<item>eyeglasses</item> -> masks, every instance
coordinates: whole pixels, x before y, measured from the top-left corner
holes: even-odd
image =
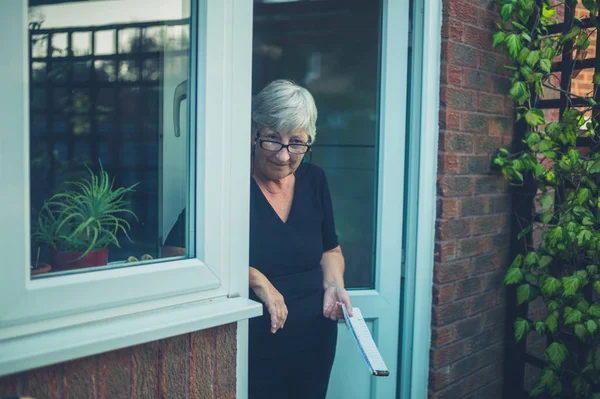
[[[305,144],[289,144],[285,145],[277,141],[267,140],[258,138],[259,144],[261,148],[267,151],[274,152],[279,152],[282,148],[286,148],[290,154],[304,154],[309,151],[311,147],[311,143]]]

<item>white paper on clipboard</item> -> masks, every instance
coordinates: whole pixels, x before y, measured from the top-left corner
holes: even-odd
[[[354,316],[350,317],[347,311],[345,304],[342,304],[342,308],[346,324],[361,355],[367,367],[374,376],[389,376],[389,372],[367,326],[359,308],[353,307],[352,310]]]

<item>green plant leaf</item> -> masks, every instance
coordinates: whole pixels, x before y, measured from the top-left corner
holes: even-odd
[[[510,18],[512,14],[513,10],[513,4],[511,3],[507,3],[509,4],[505,4],[501,7],[500,12],[501,18],[503,23],[506,23]]]
[[[545,322],[538,321],[534,323],[536,333],[542,334],[545,333],[546,327],[547,326],[543,323]]]
[[[555,14],[555,10],[552,8],[545,4],[543,4],[542,9],[542,16],[545,18],[550,18],[554,16]]]
[[[504,282],[505,285],[509,285],[521,283],[523,280],[523,275],[521,269],[517,267],[512,267],[510,268],[509,268],[505,277]]]
[[[540,60],[540,54],[539,50],[532,50],[534,51],[530,51],[526,59],[527,64],[531,67],[533,68]]]
[[[531,286],[528,284],[521,284],[517,289],[517,305],[520,305],[529,301],[531,296]]]
[[[543,194],[539,199],[539,201],[541,205],[543,210],[546,211],[550,210],[553,206],[554,200],[553,196],[552,196],[548,194]]]
[[[562,278],[563,287],[564,287],[563,295],[569,297],[567,296],[572,296],[576,293],[580,286],[580,280],[575,276],[567,276]]]
[[[560,369],[562,365],[566,359],[568,355],[568,350],[566,346],[562,344],[557,342],[552,342],[548,347],[545,352],[547,358],[549,362],[553,365],[555,369]]]
[[[558,279],[550,276],[544,279],[541,290],[542,290],[543,295],[546,297],[550,297],[557,293],[558,291],[561,287],[561,281]]]
[[[522,48],[522,45],[521,40],[519,35],[515,34],[511,34],[506,37],[505,42],[506,45],[509,52],[509,53],[513,59],[517,58]]]
[[[587,331],[584,325],[585,324],[579,323],[574,326],[574,331],[576,336],[582,341],[584,341]]]
[[[544,58],[543,57],[540,61],[539,65],[541,70],[549,74],[550,73],[551,73],[552,62],[548,59]]]
[[[600,303],[594,303],[589,307],[588,312],[589,314],[594,317],[600,317]]]
[[[528,266],[536,265],[538,263],[539,259],[540,258],[538,253],[536,252],[528,252],[526,256],[525,257],[525,265]]]
[[[544,322],[548,328],[552,333],[556,333],[556,332],[558,328],[558,323],[559,315],[558,311],[553,311],[552,313],[547,316]]]
[[[587,320],[585,324],[587,330],[590,335],[592,335],[597,331],[598,327],[597,323],[593,320]]]
[[[504,43],[505,37],[506,39],[506,34],[502,31],[498,31],[494,33],[493,38],[493,42],[492,47],[495,48],[500,44]]]
[[[542,110],[533,108],[531,108],[526,112],[524,116],[527,123],[532,126],[535,126],[544,124],[545,122],[544,116]]]
[[[528,321],[522,318],[517,318],[514,323],[515,340],[518,342],[520,341],[529,333],[530,329],[530,325]]]
[[[538,263],[538,266],[543,269],[544,268],[545,268],[550,264],[552,263],[553,259],[552,257],[545,255],[541,257]]]
[[[589,167],[588,170],[589,173],[599,173],[600,171],[600,160],[595,160],[597,161],[592,162]]]
[[[594,289],[594,290],[596,293],[596,294],[600,295],[600,280],[596,280],[593,285]]]
[[[582,317],[582,313],[580,310],[576,309],[572,309],[567,315],[566,313],[565,321],[565,325],[569,325],[573,324],[578,323],[581,321]]]

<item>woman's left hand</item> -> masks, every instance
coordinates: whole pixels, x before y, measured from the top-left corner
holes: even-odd
[[[323,304],[323,316],[332,320],[337,320],[343,318],[342,304],[345,304],[349,315],[352,316],[352,306],[350,297],[348,291],[341,287],[335,285],[331,285],[325,289]]]

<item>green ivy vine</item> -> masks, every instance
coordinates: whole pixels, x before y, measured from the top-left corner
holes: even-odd
[[[515,257],[505,276],[505,285],[516,285],[517,304],[521,305],[540,298],[545,305],[545,316],[540,320],[521,318],[514,320],[514,336],[517,341],[524,340],[530,334],[542,334],[548,338],[545,350],[546,364],[530,393],[536,396],[600,399],[600,225],[599,212],[600,152],[599,107],[594,99],[600,83],[600,75],[593,75],[593,90],[588,93],[575,93],[568,87],[560,86],[560,78],[573,79],[578,71],[571,69],[559,77],[554,68],[563,53],[571,54],[574,60],[584,59],[598,29],[599,0],[570,1],[558,4],[545,0],[499,0],[500,22],[493,38],[493,48],[500,47],[508,53],[511,63],[505,66],[510,72],[510,95],[514,99],[517,122],[526,128],[523,143],[512,143],[519,151],[501,147],[493,161],[512,185],[535,185],[537,212],[534,222],[524,226],[518,237],[525,244],[524,253]],[[559,34],[550,28],[558,23],[561,7],[567,10],[578,6],[588,11],[589,23],[577,18]],[[546,122],[545,113],[539,107],[539,99],[565,97],[567,105],[557,121]],[[576,146],[578,137],[586,137],[593,143],[589,151],[580,151]],[[535,244],[528,238],[533,230],[539,230],[542,235],[540,242]]]

